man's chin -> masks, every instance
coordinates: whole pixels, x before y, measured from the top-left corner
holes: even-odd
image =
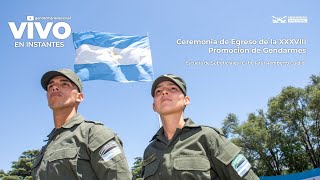
[[[53,110],[62,109],[65,105],[62,103],[52,103],[47,105]]]
[[[177,111],[174,107],[168,107],[170,106],[163,108],[159,111],[159,114],[166,115],[174,113],[178,112]]]

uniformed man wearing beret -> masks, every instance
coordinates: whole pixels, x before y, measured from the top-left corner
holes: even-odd
[[[97,180],[108,179],[126,180],[131,179],[132,176],[129,170],[126,158],[123,150],[121,141],[114,132],[104,126],[100,123],[87,120],[77,112],[78,106],[83,100],[82,85],[81,81],[77,75],[71,70],[67,69],[62,69],[55,71],[49,71],[42,76],[41,83],[42,87],[47,91],[48,106],[52,109],[55,128],[52,131],[48,136],[47,144],[43,147],[33,163],[32,172],[33,180]]]
[[[189,118],[184,118],[184,109],[190,103],[190,99],[187,95],[187,89],[186,84],[183,79],[175,75],[170,74],[166,74],[157,78],[152,85],[151,94],[154,99],[153,108],[155,112],[159,113],[163,125],[153,137],[151,142],[145,150],[143,160],[142,176],[147,180],[158,179],[171,180],[181,179],[185,180],[192,179],[199,179],[203,180],[208,179],[234,180],[241,179],[259,179],[251,169],[251,165],[241,153],[239,148],[224,137],[222,132],[217,129],[206,126],[201,126],[196,124]]]

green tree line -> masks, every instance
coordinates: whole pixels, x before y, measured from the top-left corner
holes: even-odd
[[[0,179],[5,180],[32,180],[31,173],[31,171],[32,163],[35,157],[39,152],[39,150],[28,150],[22,153],[22,154],[17,161],[13,161],[12,164],[11,168],[13,168],[7,173],[6,173],[2,170],[0,170]]]
[[[268,104],[268,108],[266,112],[262,110],[249,114],[247,120],[240,124],[239,120],[235,114],[231,113],[224,120],[222,129],[226,136],[239,146],[243,148],[243,151],[251,163],[254,170],[259,176],[278,175],[300,172],[320,167],[320,76],[312,75],[310,83],[303,88],[299,88],[290,86],[283,88],[279,95],[269,99]]]

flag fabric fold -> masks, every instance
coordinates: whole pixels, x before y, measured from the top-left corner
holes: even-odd
[[[75,71],[83,81],[94,80],[106,80],[122,82],[149,81],[153,81],[153,74],[151,52],[149,44],[148,36],[132,36],[110,33],[89,31],[91,32],[81,32],[73,33],[73,41],[76,51],[76,55],[74,67]]]

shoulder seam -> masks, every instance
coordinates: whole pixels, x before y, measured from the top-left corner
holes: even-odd
[[[89,120],[83,120],[87,123],[92,123],[102,125],[104,125],[102,122]]]

